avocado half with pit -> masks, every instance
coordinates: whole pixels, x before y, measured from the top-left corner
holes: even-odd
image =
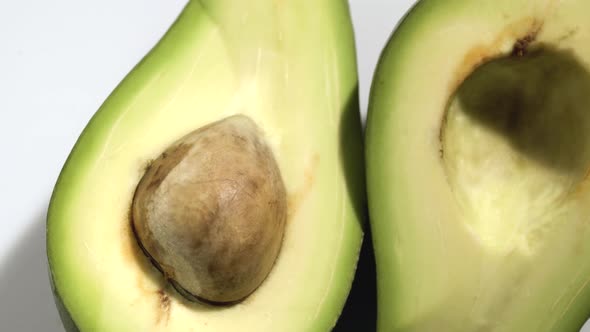
[[[590,313],[590,22],[590,2],[584,0],[540,1],[510,0],[421,0],[407,15],[394,32],[382,54],[372,86],[367,127],[367,163],[369,204],[377,266],[379,331],[556,331],[578,331]]]
[[[107,99],[81,135],[63,169],[51,199],[47,228],[47,250],[56,301],[68,331],[329,331],[333,327],[344,304],[352,282],[362,238],[363,180],[362,136],[358,107],[355,51],[347,1],[191,0],[164,37]]]

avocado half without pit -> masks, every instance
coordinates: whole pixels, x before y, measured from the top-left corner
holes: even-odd
[[[352,284],[363,234],[364,175],[354,42],[347,1],[324,0],[273,1],[190,0],[170,29],[106,100],[79,137],[59,177],[49,206],[47,228],[47,252],[54,295],[64,325],[68,331],[212,331],[279,331],[283,332],[328,331],[335,326]]]
[[[378,273],[379,331],[538,331],[568,332],[578,331],[590,315],[590,26],[588,18],[590,2],[579,0],[549,1],[502,0],[486,1],[443,0],[422,0],[417,3],[396,30],[382,54],[372,89],[367,132],[368,194]]]

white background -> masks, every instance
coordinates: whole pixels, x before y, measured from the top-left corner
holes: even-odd
[[[184,6],[185,0],[105,0],[92,2],[73,0],[31,0],[11,1],[0,1],[0,330],[11,332],[53,332],[62,330],[49,287],[45,251],[45,215],[51,191],[66,157],[86,123],[115,86],[161,37]],[[395,25],[412,4],[414,0],[351,0],[351,8],[356,32],[360,80],[361,108],[365,114],[371,77],[380,52]]]

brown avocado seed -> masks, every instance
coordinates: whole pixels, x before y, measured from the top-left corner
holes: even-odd
[[[132,222],[138,242],[152,261],[172,284],[181,288],[181,292],[209,302],[222,303],[234,302],[244,299],[260,285],[271,271],[281,246],[287,214],[286,191],[276,160],[256,124],[246,116],[236,115],[200,128],[177,141],[153,162],[142,178],[136,190],[132,205]]]

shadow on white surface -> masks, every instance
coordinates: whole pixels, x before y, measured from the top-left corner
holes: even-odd
[[[63,332],[64,330],[55,307],[49,282],[49,278],[45,247],[45,227],[46,211],[44,210],[35,215],[29,226],[14,246],[0,263],[0,330],[14,332]]]

